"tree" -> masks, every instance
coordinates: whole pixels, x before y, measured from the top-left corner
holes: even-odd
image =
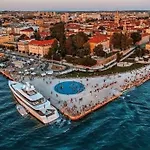
[[[105,57],[105,52],[103,50],[103,46],[104,45],[100,44],[99,45],[95,47],[93,51],[94,53],[94,55],[102,57]]]
[[[124,50],[130,47],[131,44],[132,46],[132,41],[128,34],[125,33],[124,35],[121,31],[120,33],[114,33],[111,38],[110,41],[110,47],[113,48],[117,49]]]
[[[127,45],[131,46],[132,44],[133,46],[133,39],[132,38],[128,38],[127,43]]]
[[[53,44],[49,50],[47,55],[45,55],[45,58],[50,59],[52,59],[52,55],[53,56],[57,53],[58,49],[58,44],[57,39]]]
[[[47,36],[46,35],[45,40],[51,40],[53,38],[51,36]]]
[[[34,36],[35,40],[41,40],[41,37],[38,31],[36,29],[34,32]]]
[[[4,45],[0,44],[0,48],[5,49],[6,47]]]
[[[133,44],[135,44],[140,41],[142,37],[141,36],[140,32],[133,32],[132,34],[131,32],[131,37],[133,41]]]
[[[119,52],[118,51],[116,61],[119,62],[121,60],[122,56],[123,55]]]
[[[117,29],[123,30],[123,26],[120,26],[116,28],[119,28]]]
[[[65,44],[67,44],[65,46],[67,54],[70,55],[75,55],[77,53],[73,40],[73,35],[72,35],[67,38],[69,39],[67,39]]]
[[[1,19],[0,22],[0,27],[2,27],[2,23],[3,24]]]
[[[120,39],[120,49],[123,50],[127,49],[128,47],[128,46],[127,43],[128,45],[127,41],[128,39],[127,34],[122,34],[121,32]]]
[[[105,29],[105,27],[104,26],[100,26],[98,29],[102,31],[106,30]]]
[[[81,32],[80,32],[75,35],[73,35],[69,36],[67,40],[66,41],[66,45],[65,45],[67,53],[67,54],[74,55],[74,56],[77,55],[81,57],[83,57],[85,55],[89,55],[90,51],[90,47],[88,43],[87,45],[88,37],[85,33]]]
[[[78,49],[77,53],[77,57],[78,56],[81,58],[85,57],[83,56],[88,56],[90,54],[90,50],[86,48],[81,48],[83,49]]]
[[[82,58],[81,63],[81,65],[88,66],[90,67],[96,65],[97,61],[88,56],[84,58]]]
[[[145,49],[144,49],[139,46],[139,47],[136,48],[135,55],[139,57],[143,57],[145,53]]]
[[[8,48],[13,51],[15,50],[15,46],[9,46]]]
[[[91,22],[95,22],[99,20],[98,19],[90,18],[91,19],[87,19],[86,22],[87,23]]]
[[[80,49],[83,48],[84,44],[88,41],[88,37],[85,33],[81,32],[77,33],[74,37],[73,35],[73,41],[76,48],[76,49]]]
[[[116,49],[120,49],[121,47],[121,39],[120,41],[121,37],[121,34],[119,33],[115,33],[111,36],[110,41],[111,48],[112,47]]]
[[[66,54],[65,43],[66,38],[65,35],[65,30],[64,23],[62,22],[58,23],[57,23],[50,29],[51,31],[51,36],[52,38],[56,38],[59,42],[60,46],[61,54],[62,55]]]
[[[83,45],[84,49],[84,56],[86,56],[90,55],[91,51],[90,50],[90,44],[88,42]]]

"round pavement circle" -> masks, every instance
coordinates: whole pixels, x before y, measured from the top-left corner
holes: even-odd
[[[55,91],[60,94],[70,95],[77,94],[83,91],[84,91],[85,88],[83,84],[79,82],[73,81],[66,81],[62,82],[56,85],[54,88]]]

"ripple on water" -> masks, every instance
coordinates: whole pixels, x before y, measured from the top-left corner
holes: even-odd
[[[150,150],[150,123],[149,119],[150,107],[150,94],[149,90],[150,86],[150,81],[141,86],[133,89],[123,94],[123,96],[112,102],[81,120],[77,122],[73,122],[68,120],[63,117],[56,123],[51,125],[45,126],[32,117],[23,118],[16,110],[15,103],[7,84],[7,79],[0,76],[0,138],[0,149],[23,150],[64,150],[118,150],[142,149],[146,150]]]

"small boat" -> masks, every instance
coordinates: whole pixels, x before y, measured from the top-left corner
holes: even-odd
[[[16,108],[21,115],[23,116],[27,116],[28,113],[25,108],[21,105],[17,104],[16,107]]]

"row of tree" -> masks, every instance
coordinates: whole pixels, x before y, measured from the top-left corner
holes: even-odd
[[[48,57],[56,56],[60,55],[61,57],[65,57],[66,54],[76,56],[82,57],[87,56],[90,54],[90,47],[88,43],[87,45],[88,37],[85,33],[81,32],[80,32],[75,35],[73,35],[69,36],[66,40],[65,31],[64,23],[60,22],[62,23],[58,23],[50,29],[51,31],[51,37],[49,38],[56,38],[58,41],[58,45],[57,47],[55,46],[49,50],[52,52],[49,52]]]
[[[132,45],[134,45],[141,40],[141,36],[140,32],[134,32],[130,34],[119,32],[115,33],[114,33],[111,38],[110,41],[110,48],[113,49],[117,49],[124,50],[128,48]]]
[[[81,32],[77,33],[76,35],[72,35],[66,40],[65,47],[67,51],[67,54],[72,55],[76,56],[75,55],[79,56],[78,55],[80,56],[89,55],[90,51],[90,47],[87,43],[88,39],[88,37],[85,33]]]
[[[104,57],[106,56],[106,52],[105,52],[102,44],[100,44],[94,48],[93,51],[93,52],[95,56]]]

